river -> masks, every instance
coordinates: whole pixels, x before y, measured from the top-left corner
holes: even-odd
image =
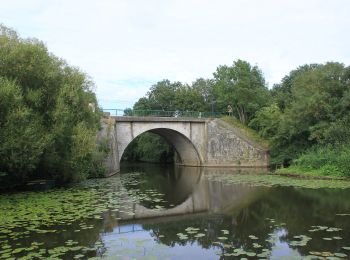
[[[120,175],[104,179],[95,179],[67,187],[45,191],[9,193],[0,195],[0,259],[101,259],[282,259],[349,259],[350,251],[350,183],[342,181],[302,180],[270,175],[265,169],[238,169],[181,167],[146,164],[124,164]]]

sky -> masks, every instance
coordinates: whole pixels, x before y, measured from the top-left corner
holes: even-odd
[[[16,30],[22,38],[34,37],[43,41],[51,52],[90,75],[96,84],[96,92],[101,108],[123,108],[130,107],[141,97],[145,95],[150,87],[158,81],[165,79],[190,83],[201,77],[210,79],[219,65],[231,65],[236,59],[243,59],[261,68],[269,87],[278,82],[292,70],[305,63],[323,63],[329,61],[338,61],[348,66],[350,62],[350,0],[182,0],[10,0],[0,0],[0,23]]]

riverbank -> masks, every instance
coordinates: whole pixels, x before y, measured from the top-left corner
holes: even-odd
[[[276,174],[291,175],[301,177],[315,178],[338,179],[350,179],[350,144],[343,144],[341,145],[334,145],[316,146],[307,151],[292,162],[292,165],[287,168],[283,168],[276,170]]]
[[[297,178],[312,179],[333,180],[346,180],[350,181],[350,178],[348,177],[343,176],[336,172],[329,173],[321,169],[314,169],[305,167],[291,166],[287,168],[282,168],[275,170],[275,174],[283,176]]]

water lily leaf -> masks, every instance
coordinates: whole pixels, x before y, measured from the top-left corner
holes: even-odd
[[[255,256],[256,256],[256,253],[252,252],[246,252],[247,257],[248,256],[252,256],[250,257]]]
[[[325,230],[328,232],[336,232],[342,230],[341,228],[336,228],[332,227]]]
[[[262,246],[261,245],[257,243],[253,243],[253,247],[256,248],[261,248]]]
[[[229,234],[229,230],[220,230],[224,233],[222,234],[228,235]]]
[[[25,250],[25,248],[17,248],[13,250],[12,253],[13,254],[21,253],[21,252]]]

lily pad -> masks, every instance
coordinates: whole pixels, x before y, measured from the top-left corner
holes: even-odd
[[[335,256],[343,258],[348,256],[346,255],[348,254],[341,253],[334,253]]]
[[[336,240],[341,240],[342,238],[343,237],[336,236],[332,238]]]
[[[229,230],[220,230],[224,233],[222,234],[228,235],[229,234]]]

